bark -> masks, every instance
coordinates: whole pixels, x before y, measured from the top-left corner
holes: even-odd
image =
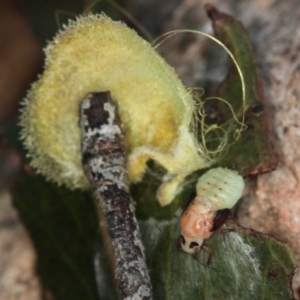
[[[81,107],[82,160],[84,171],[92,187],[96,201],[104,215],[108,230],[111,240],[115,258],[115,276],[118,282],[121,299],[151,299],[151,284],[138,225],[135,215],[135,210],[133,202],[129,192],[129,181],[126,166],[127,147],[124,133],[121,122],[118,115],[116,102],[111,97],[109,92],[103,92],[88,94],[83,101]]]

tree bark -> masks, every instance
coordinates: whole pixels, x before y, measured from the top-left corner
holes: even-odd
[[[85,173],[92,187],[95,199],[103,214],[111,240],[115,258],[115,276],[118,282],[120,295],[120,299],[151,299],[151,284],[145,257],[138,224],[135,215],[135,208],[129,190],[129,184],[128,173],[126,167],[127,148],[123,127],[117,111],[117,104],[112,98],[109,92],[89,93],[84,99],[81,106],[82,162]]]

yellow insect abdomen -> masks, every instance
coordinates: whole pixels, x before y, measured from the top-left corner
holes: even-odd
[[[199,157],[194,139],[188,130],[193,111],[193,101],[173,70],[156,52],[149,43],[140,38],[135,32],[120,22],[115,22],[103,15],[94,16],[90,15],[73,22],[50,43],[46,50],[47,59],[44,73],[34,85],[29,93],[23,109],[21,123],[23,127],[22,135],[32,160],[32,165],[41,173],[60,184],[65,184],[71,188],[86,188],[88,184],[83,174],[81,163],[79,119],[79,106],[82,99],[89,92],[110,91],[113,97],[118,103],[120,116],[125,128],[129,149],[129,176],[132,181],[139,180],[145,167],[145,163],[150,157],[157,161],[173,174],[188,173],[202,166],[203,160]],[[175,148],[180,150],[177,155],[174,150]]]

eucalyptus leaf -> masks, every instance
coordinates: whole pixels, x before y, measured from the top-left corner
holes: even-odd
[[[105,271],[101,281],[106,282],[106,291],[109,290],[109,295],[115,295],[113,298],[105,296],[100,299],[113,299],[117,296],[114,290],[112,277],[109,271],[108,260],[104,261],[105,249],[102,242],[99,238],[99,226],[95,206],[92,198],[88,193],[74,192],[45,181],[41,176],[23,174],[13,191],[13,197],[14,205],[18,210],[22,220],[29,231],[37,253],[37,270],[45,290],[49,290],[56,299],[80,299],[95,300],[99,299],[95,273],[95,263],[100,263]],[[103,256],[101,261],[96,261],[96,255],[101,252]]]
[[[290,283],[296,264],[292,253],[288,245],[268,235],[239,226],[230,220],[208,239],[205,244],[208,250],[201,250],[195,257],[178,249],[177,240],[180,234],[179,221],[182,210],[193,190],[198,173],[191,176],[186,187],[173,203],[166,207],[160,209],[155,198],[155,191],[158,183],[151,186],[150,182],[156,182],[160,172],[153,164],[142,183],[133,186],[132,191],[137,203],[137,213],[147,257],[147,261],[153,286],[155,300],[164,299],[227,299],[252,299],[270,299],[274,300],[293,299]],[[209,264],[210,251],[212,256]]]
[[[291,251],[286,244],[266,235],[239,227],[234,224],[228,224],[215,234],[206,244],[212,251],[212,258],[210,264],[206,266],[209,254],[203,250],[194,257],[177,249],[175,242],[179,234],[178,219],[174,218],[171,222],[164,221],[156,222],[151,219],[140,223],[147,255],[149,259],[148,263],[154,289],[154,299],[241,299],[245,300],[262,299],[293,299],[290,283],[295,264]]]
[[[206,5],[206,9],[213,25],[217,38],[227,46],[234,56],[243,74],[245,82],[245,106],[246,110],[245,119],[246,130],[242,132],[240,139],[236,141],[230,136],[230,132],[233,133],[236,127],[232,126],[232,121],[225,126],[229,139],[228,144],[232,144],[227,151],[221,158],[218,164],[229,168],[233,167],[245,176],[250,175],[255,175],[272,171],[277,167],[277,157],[270,139],[271,131],[261,82],[253,53],[252,46],[250,42],[246,31],[242,23],[233,17],[219,11],[211,5]],[[237,69],[231,61],[227,77],[220,85],[217,91],[217,96],[228,101],[241,120],[242,96],[241,81]],[[228,106],[224,102],[218,101],[214,108],[217,112],[220,125],[233,118]]]

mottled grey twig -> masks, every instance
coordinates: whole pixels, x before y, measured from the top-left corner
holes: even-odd
[[[116,102],[113,100],[109,92],[89,93],[83,100],[81,108],[82,159],[84,171],[92,187],[97,202],[105,217],[108,230],[114,251],[115,259],[115,276],[119,283],[120,299],[151,299],[151,285],[138,225],[135,215],[135,209],[129,191],[129,181],[126,166],[127,147],[121,122],[118,115]]]

